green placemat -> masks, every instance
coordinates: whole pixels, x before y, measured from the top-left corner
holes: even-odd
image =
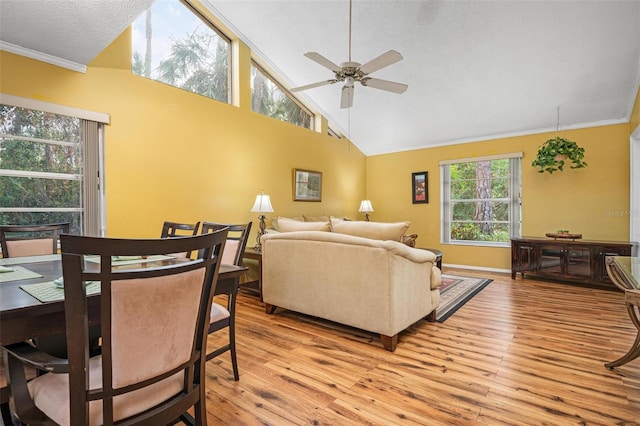
[[[61,258],[59,254],[53,254],[51,255],[25,256],[26,257],[0,258],[0,265],[7,265],[24,264],[31,263],[46,262],[58,260]]]
[[[138,264],[157,261],[173,259],[175,256],[161,255],[153,255],[146,258],[145,260],[140,257],[126,256],[122,256],[123,259],[118,259],[116,258],[112,259],[112,265],[125,265]],[[85,256],[85,261],[96,263],[100,263],[100,256]]]
[[[40,283],[24,285],[20,286],[21,289],[42,302],[51,302],[64,300],[64,289],[56,286],[52,281]],[[99,294],[101,289],[100,281],[91,281],[86,284],[86,291],[88,296],[91,295]]]
[[[42,277],[42,275],[32,271],[20,266],[12,266],[8,267],[14,271],[9,272],[4,272],[0,273],[0,282],[4,282],[20,280],[36,278]]]

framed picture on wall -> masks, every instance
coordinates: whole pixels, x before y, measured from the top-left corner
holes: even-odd
[[[428,203],[428,174],[427,170],[422,172],[416,172],[412,173],[412,203],[415,204]]]
[[[293,197],[294,201],[314,201],[318,202],[321,201],[322,187],[322,172],[299,169],[293,169]]]

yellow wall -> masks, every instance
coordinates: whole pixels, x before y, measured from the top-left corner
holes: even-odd
[[[629,135],[640,123],[640,95],[629,124],[560,132],[585,148],[588,168],[547,175],[538,173],[530,165],[539,146],[556,133],[539,134],[367,157],[346,140],[337,140],[326,135],[326,120],[321,118],[323,132],[312,132],[250,111],[250,49],[236,40],[234,49],[240,65],[234,107],[133,75],[130,70],[130,33],[128,29],[91,63],[85,75],[9,53],[0,50],[0,92],[110,114],[112,123],[106,127],[106,168],[107,234],[111,236],[156,236],[163,220],[185,221],[206,220],[226,222],[254,221],[253,239],[257,225],[257,214],[249,212],[256,195],[262,190],[271,195],[275,213],[269,216],[286,216],[331,214],[362,218],[357,211],[361,198],[371,198],[375,210],[371,220],[381,221],[411,220],[411,231],[419,234],[417,246],[439,248],[445,253],[445,263],[503,269],[510,268],[510,249],[440,244],[440,172],[437,161],[523,151],[523,235],[541,235],[559,229],[582,233],[585,239],[627,240],[629,230],[628,218],[623,213],[629,210]],[[292,202],[292,168],[323,171],[323,199],[321,203]],[[429,204],[411,204],[411,172],[429,171]]]
[[[561,136],[575,141],[585,149],[585,159],[589,167],[550,174],[539,174],[531,165],[540,145],[556,133],[538,134],[374,156],[367,158],[367,197],[371,199],[375,209],[374,220],[383,221],[410,220],[412,224],[410,231],[418,234],[417,246],[437,248],[445,253],[444,263],[510,270],[510,249],[469,246],[440,243],[440,175],[439,160],[454,159],[518,152],[523,152],[522,169],[522,230],[524,236],[539,236],[561,229],[583,234],[584,239],[628,241],[629,220],[625,213],[629,208],[629,125],[616,125],[561,132]],[[429,171],[429,204],[414,204],[411,201],[411,172]]]
[[[263,190],[270,195],[275,212],[267,216],[310,214],[356,215],[358,206],[365,193],[365,156],[349,142],[329,137],[325,131],[318,133],[251,112],[248,101],[238,107],[219,102],[134,75],[130,71],[130,32],[128,29],[89,65],[86,75],[2,51],[0,55],[0,89],[2,93],[111,114],[111,123],[106,128],[106,212],[108,236],[152,237],[159,234],[163,220],[184,221],[208,220],[232,223],[254,221],[253,241],[257,227],[257,214],[250,212],[255,196]],[[323,171],[323,202],[292,202],[292,171],[293,167]],[[249,89],[249,49],[240,45],[241,66],[248,68],[241,74],[241,94]]]

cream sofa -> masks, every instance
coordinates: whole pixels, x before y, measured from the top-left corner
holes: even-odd
[[[278,307],[318,317],[379,334],[384,348],[390,351],[395,350],[400,332],[425,317],[431,321],[435,321],[435,312],[440,300],[439,288],[441,281],[440,270],[434,266],[436,258],[433,252],[412,248],[397,241],[374,239],[334,232],[318,231],[299,231],[266,234],[262,238],[262,259],[263,273],[262,292],[266,313],[273,314]]]

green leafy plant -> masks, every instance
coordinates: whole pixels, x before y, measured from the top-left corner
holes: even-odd
[[[551,174],[557,171],[562,171],[566,162],[571,161],[570,168],[574,169],[587,167],[587,163],[583,161],[584,155],[584,148],[578,146],[576,142],[560,137],[556,137],[548,140],[539,148],[536,159],[532,162],[532,166],[536,167],[540,167],[539,173],[547,172]]]

